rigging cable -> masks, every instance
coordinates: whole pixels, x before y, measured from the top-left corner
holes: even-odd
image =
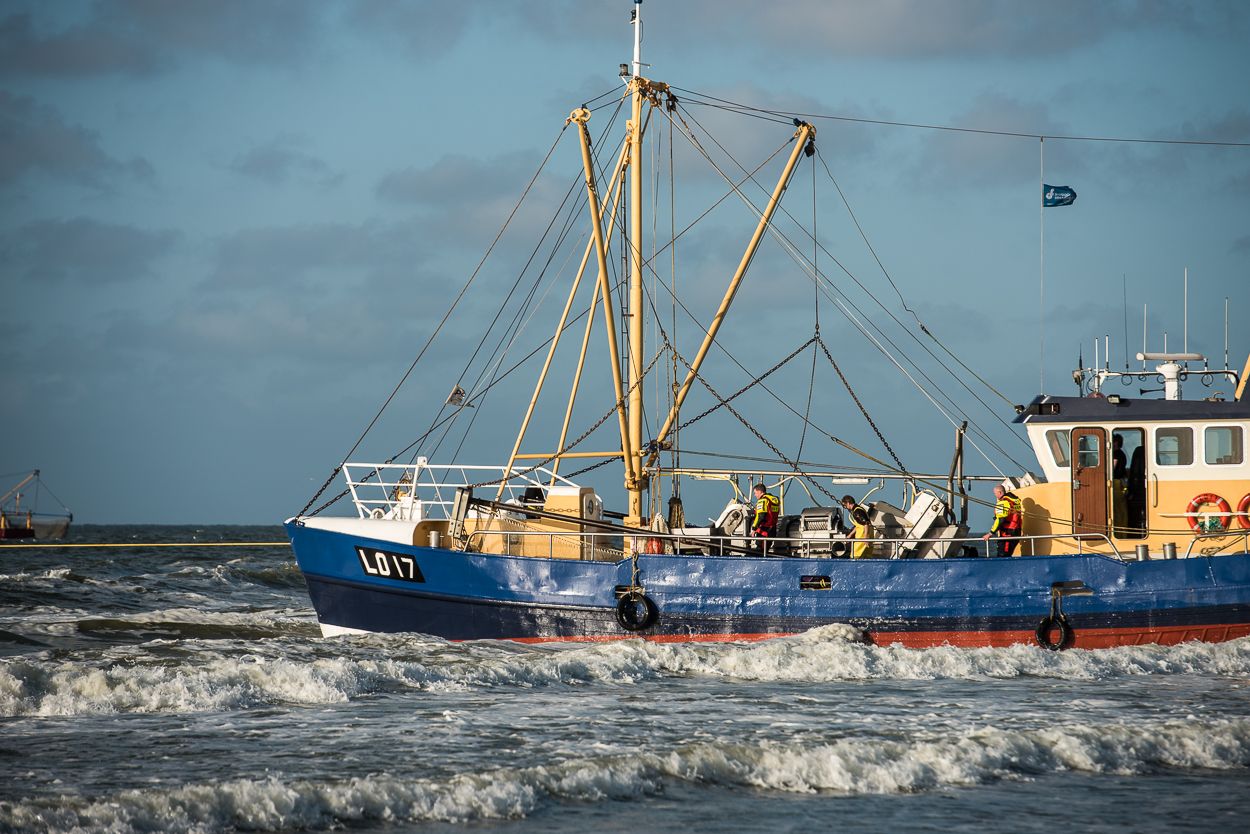
[[[1117,143],[1229,147],[1250,148],[1250,142],[1238,142],[1211,140],[1194,140],[1084,135],[1071,135],[973,128],[834,115],[782,111],[759,108],[675,86],[671,88],[685,94],[708,99],[718,104],[693,99],[691,103],[763,118],[770,116],[788,123],[792,118],[815,119],[949,132],[999,136],[1018,138]]]
[[[326,490],[340,471],[343,465],[355,452],[409,377],[477,277],[485,263],[509,226],[554,152],[567,127],[567,122],[560,129],[550,148],[509,214],[500,230],[436,327],[390,394],[350,449],[316,493],[310,499],[298,515],[303,515]]]
[[[796,460],[801,460],[807,432],[810,422],[811,406],[814,392],[817,357],[813,346],[809,383],[799,443],[796,453]],[[817,239],[816,229],[817,217],[817,205],[815,168],[811,165],[812,177],[811,187],[812,201],[812,217],[813,265],[815,265],[818,253],[815,243]],[[814,336],[819,339],[820,328],[819,311],[819,289],[813,282],[814,304]],[[783,488],[783,499],[785,493]]]
[[[486,342],[520,282],[534,261],[560,215],[578,189],[581,180],[581,176],[575,176],[540,240],[535,246],[513,285],[499,306],[491,323],[485,331],[473,353],[463,367],[455,384],[460,385]],[[600,139],[600,145],[604,142],[612,126],[616,121],[621,110],[621,103],[618,102],[617,108],[608,122]],[[573,218],[581,205],[583,197],[579,196],[574,202],[564,226],[566,230],[571,226]],[[444,403],[437,412],[432,422],[439,422],[448,404]],[[475,388],[480,385],[486,373],[485,367],[479,374],[471,388]],[[435,445],[437,450],[451,429],[449,425]],[[412,456],[412,461],[420,454],[421,450],[419,442]],[[464,406],[460,405],[453,414],[453,421],[463,410]],[[502,343],[502,338],[495,348],[496,353]],[[514,315],[513,324],[517,321]],[[428,430],[423,437],[428,436]]]
[[[863,325],[851,317],[849,313],[837,299],[833,298],[834,302],[857,327],[868,336],[873,343],[921,392],[928,399],[951,421],[953,425],[957,425],[953,419],[913,377],[903,369],[902,365],[874,338],[865,331]],[[916,364],[916,371],[933,386],[955,411],[968,420],[983,437],[1002,454],[1019,467],[1025,468],[999,445],[948,396],[937,387],[933,380]],[[795,246],[783,232],[776,228],[775,224],[770,224],[769,231],[779,242],[795,261],[806,268],[805,260]],[[834,256],[825,247],[820,246],[825,252],[861,289],[890,315],[893,320],[901,326],[901,324],[861,282]],[[962,380],[947,367],[910,332],[905,330],[917,343],[949,373],[984,406],[984,402],[972,392]],[[707,160],[727,182],[733,183],[730,179],[708,154],[691,132],[687,136],[695,147],[704,155]],[[898,346],[844,294],[840,293],[846,298],[847,302],[853,307],[876,329],[879,334],[897,350]],[[757,216],[762,216],[762,213],[746,195],[739,190],[735,189],[739,196],[748,207],[754,211]],[[708,135],[735,165],[744,170],[743,166],[709,133]],[[830,288],[837,289],[827,277],[813,272],[810,276],[815,280],[819,279],[829,284]],[[797,222],[784,206],[779,210],[793,222]],[[682,119],[682,123],[689,132],[691,130],[679,113],[678,119]],[[691,115],[691,121],[702,128],[701,124]],[[749,178],[757,187],[764,188],[750,176]],[[974,442],[973,447],[985,454]],[[1012,435],[1022,440],[1013,430]],[[995,414],[996,419],[1002,422],[1001,418]],[[993,461],[988,461],[993,465]]]
[[[456,417],[457,412],[445,415],[426,431],[386,460],[388,464],[406,454],[425,440],[438,429]],[[549,337],[515,363],[479,394],[483,395],[522,367],[541,351],[547,347],[554,337]],[[349,489],[345,489],[312,511],[310,515],[317,515],[351,493]],[[587,309],[580,313],[566,324],[564,331],[579,323],[591,311]],[[465,401],[466,405],[476,405],[471,398]],[[361,480],[367,481],[373,473]]]
[[[1008,405],[1014,407],[1015,404],[995,387],[973,370],[936,337],[908,304],[892,277],[880,259],[858,220],[846,197],[823,156],[818,150],[817,155],[827,175],[832,182],[866,246],[898,297],[903,308],[912,315],[921,331],[929,337],[963,368],[971,374],[988,389],[999,397]]]
[[[541,468],[575,448],[621,409],[634,389],[641,385],[662,354],[658,350],[637,380],[596,423],[564,447],[530,467],[516,472],[506,473],[498,479],[468,485],[469,490],[487,486],[494,486],[513,479],[523,477]],[[607,461],[615,460],[621,456],[617,455],[606,458]]]
[[[693,366],[678,354],[680,360],[709,393],[724,407],[749,431],[766,446],[783,462],[787,465],[801,478],[805,477],[799,465],[791,460],[773,444],[756,428],[728,402],[721,397],[717,392],[699,373],[695,372]],[[812,484],[836,504],[839,499],[827,490],[817,481],[813,479]]]

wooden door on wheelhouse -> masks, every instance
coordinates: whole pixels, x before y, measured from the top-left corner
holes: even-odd
[[[1077,428],[1072,430],[1071,441],[1071,476],[1073,532],[1079,534],[1083,533],[1104,534],[1108,533],[1108,498],[1107,432],[1101,428]]]

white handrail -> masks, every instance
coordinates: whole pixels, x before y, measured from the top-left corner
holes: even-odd
[[[382,515],[393,516],[403,507],[405,520],[412,516],[446,518],[454,502],[454,491],[478,482],[505,479],[505,492],[508,503],[517,503],[527,488],[542,488],[544,495],[552,484],[576,488],[577,484],[544,468],[532,470],[498,465],[431,464],[423,457],[410,464],[391,463],[350,462],[343,465],[344,478],[359,516],[366,519],[380,509]]]
[[[487,530],[474,530],[468,536],[469,541],[480,536],[526,536],[570,539],[574,537],[593,541],[600,538],[621,539],[655,539],[702,546],[728,545],[739,550],[752,549],[757,542],[766,541],[769,545],[777,544],[802,545],[810,552],[812,545],[839,542],[849,545],[864,543],[872,544],[917,543],[949,543],[970,542],[975,544],[985,541],[980,537],[940,538],[907,537],[864,539],[838,538],[821,540],[790,538],[749,539],[744,536],[701,536],[653,531],[614,531],[590,532],[523,530]],[[1106,534],[1085,533],[1081,534],[1043,534],[1011,537],[1016,540],[1075,539],[1078,544],[1077,555],[1085,555],[1080,542],[1087,538],[1102,539],[1109,546],[1117,559],[1127,561]],[[707,554],[731,556],[747,554]],[[735,542],[750,542],[747,544],[732,544]],[[888,559],[909,558],[892,556]]]
[[[1192,537],[1187,548],[1185,558],[1191,558],[1194,545],[1199,539],[1214,538],[1236,538],[1241,537],[1244,541],[1246,550],[1250,553],[1250,529],[1245,529],[1235,532],[1231,529],[1217,533],[1216,532],[1197,534]],[[1215,554],[1201,554],[1204,555],[1217,555]]]

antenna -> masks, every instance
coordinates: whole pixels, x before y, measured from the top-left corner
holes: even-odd
[[[1188,353],[1187,341],[1188,325],[1188,268],[1184,267],[1184,295],[1183,314],[1184,318],[1183,327],[1183,352]]]
[[[1126,371],[1129,370],[1129,361],[1127,349],[1128,341],[1128,313],[1127,304],[1126,275],[1122,274],[1123,309],[1124,319],[1124,367]]]
[[[1143,306],[1143,323],[1142,334],[1143,344],[1142,353],[1144,354],[1147,349],[1147,311],[1148,305],[1144,303]],[[1146,366],[1144,359],[1142,360],[1142,369],[1145,370]]]
[[[634,8],[631,14],[631,23],[634,27],[634,46],[632,68],[633,76],[637,77],[641,76],[642,63],[641,60],[641,34],[642,30],[641,11],[642,0],[634,0]]]
[[[1224,320],[1224,368],[1228,369],[1228,318],[1229,300],[1227,296],[1225,299]]]

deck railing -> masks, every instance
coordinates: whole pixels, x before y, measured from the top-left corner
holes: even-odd
[[[1191,558],[1195,543],[1202,539],[1221,538],[1241,538],[1243,542],[1243,550],[1250,553],[1250,529],[1235,530],[1231,529],[1221,532],[1215,532],[1196,534],[1190,541],[1185,554],[1185,558]],[[1199,556],[1218,555],[1219,550],[1224,550],[1227,546],[1216,549],[1213,553],[1200,552]]]
[[[764,555],[781,558],[846,558],[854,544],[866,542],[874,548],[879,545],[917,545],[925,543],[959,545],[959,553],[941,558],[961,558],[965,542],[977,548],[978,557],[989,556],[979,550],[982,545],[993,546],[995,539],[986,541],[978,537],[944,538],[903,537],[871,540],[839,539],[819,541],[797,538],[771,538],[767,540],[768,552],[758,551],[760,540],[747,539],[741,536],[693,536],[682,534],[654,532],[634,533],[594,531],[572,533],[568,531],[510,530],[489,529],[475,531],[467,535],[469,547],[487,537],[547,538],[547,556],[552,559],[557,544],[590,543],[582,552],[583,560],[616,561],[626,556],[625,539],[633,539],[632,545],[638,553],[646,553],[649,539],[655,541],[670,555],[683,551],[706,550],[709,556]],[[1133,561],[1135,557],[1122,554],[1106,534],[1047,534],[1014,537],[1019,541],[1074,539],[1077,545],[1077,555],[1084,555],[1082,539],[1100,540],[1106,544],[1115,558],[1124,561]],[[879,559],[913,558],[899,553],[895,547],[895,553],[884,556],[872,555],[864,558]],[[836,555],[826,551],[830,543],[843,544],[844,552]],[[780,554],[778,545],[786,545],[790,552]],[[532,548],[528,548],[528,555],[535,555]],[[1024,555],[1018,551],[1013,558]]]
[[[386,463],[346,463],[343,467],[344,476],[359,517],[388,518],[407,520],[448,519],[457,489],[486,482],[498,483],[499,479],[507,478],[502,501],[516,503],[524,501],[527,491],[544,490],[553,485],[575,487],[574,483],[544,468],[530,471],[521,467],[453,465],[432,465],[423,457],[410,464]]]

